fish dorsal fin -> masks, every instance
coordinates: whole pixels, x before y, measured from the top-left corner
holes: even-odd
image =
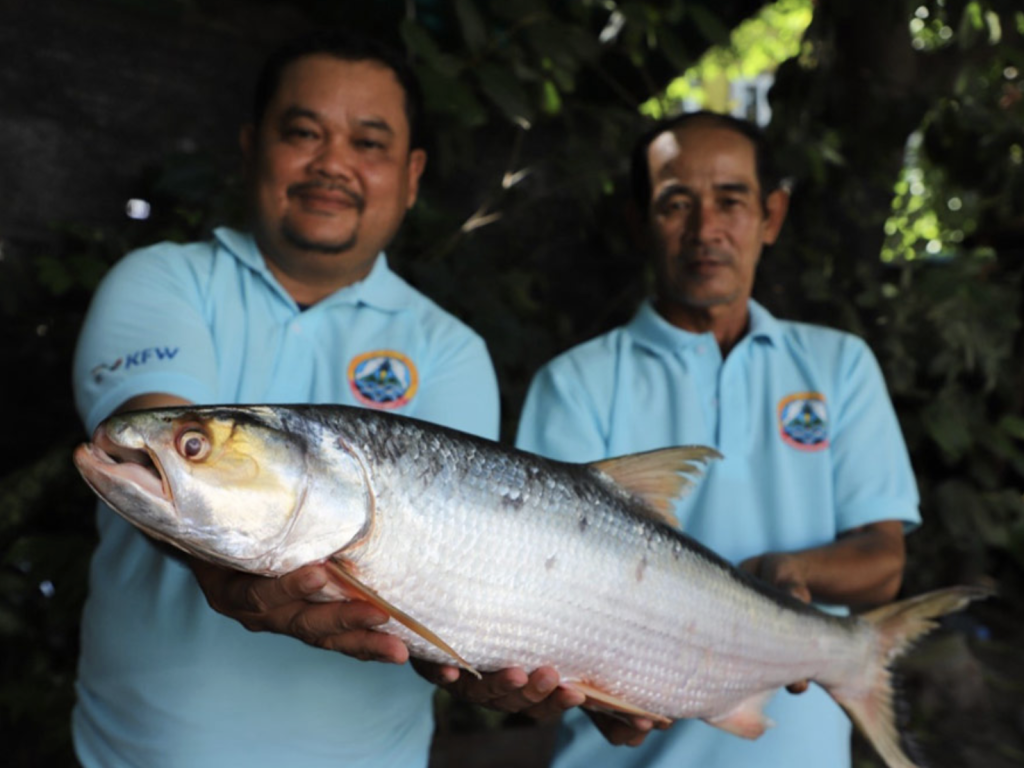
[[[443,640],[425,626],[383,598],[343,568],[338,562],[329,560],[326,564],[336,580],[346,593],[355,599],[362,599],[376,606],[385,612],[393,619],[452,657],[463,668],[479,679],[481,674]]]
[[[605,692],[591,685],[578,681],[563,681],[562,686],[576,690],[586,695],[587,699],[582,706],[589,709],[600,710],[612,714],[636,716],[650,719],[656,723],[667,725],[672,721],[668,718],[642,709],[621,698]]]
[[[720,453],[712,448],[704,446],[683,446],[627,455],[595,462],[590,465],[609,477],[619,486],[642,500],[648,509],[653,519],[678,527],[678,521],[673,512],[673,502],[688,493],[694,485],[694,480],[702,471],[702,465],[713,459],[722,458]]]

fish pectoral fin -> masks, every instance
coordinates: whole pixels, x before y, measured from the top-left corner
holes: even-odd
[[[383,598],[348,572],[336,561],[330,560],[325,563],[339,586],[353,599],[360,599],[375,605],[405,627],[453,658],[459,666],[480,679],[482,675],[462,657],[448,644],[425,626]]]
[[[753,740],[759,738],[769,728],[774,727],[774,722],[763,714],[764,707],[776,691],[769,690],[745,700],[737,707],[726,715],[720,717],[704,719],[708,724],[740,737]]]
[[[607,459],[589,465],[611,478],[616,484],[642,500],[653,518],[678,528],[678,521],[673,512],[673,502],[687,494],[694,485],[694,480],[702,471],[701,465],[722,456],[716,449],[704,446],[685,446],[657,450]]]
[[[672,720],[662,715],[656,714],[642,709],[616,696],[607,693],[588,684],[576,681],[563,681],[562,685],[580,692],[587,696],[587,701],[582,705],[589,709],[602,710],[614,715],[628,715],[647,718],[657,723],[668,725]]]

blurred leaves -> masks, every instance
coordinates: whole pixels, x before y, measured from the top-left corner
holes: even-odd
[[[0,482],[0,575],[0,724],[0,740],[6,747],[5,764],[17,766],[73,764],[68,737],[68,718],[73,699],[72,687],[77,657],[77,619],[85,595],[88,558],[94,542],[90,493],[67,469],[74,438],[63,437],[37,461],[19,471],[7,474]]]
[[[794,59],[782,66],[773,95],[773,133],[796,183],[791,214],[780,243],[765,260],[760,287],[764,300],[784,313],[846,328],[866,338],[881,360],[919,479],[925,525],[909,539],[908,592],[987,576],[1019,581],[1024,560],[1024,446],[1021,429],[1024,412],[1024,302],[1024,174],[1013,154],[1023,141],[1024,106],[1014,62],[1020,51],[1020,8],[1004,3],[906,2],[904,16],[863,18],[851,29],[854,3],[836,2],[818,11],[802,46],[818,53],[811,68]],[[890,80],[890,89],[871,92],[820,87],[858,72]],[[900,62],[902,73],[875,71],[882,61]],[[999,18],[1000,37],[960,32],[993,28]],[[801,294],[786,288],[793,274],[801,275]],[[930,28],[936,37],[926,44],[914,42]],[[840,40],[845,40],[842,57],[835,55]],[[881,39],[895,50],[877,47]]]
[[[487,64],[479,68],[476,73],[481,89],[501,111],[508,120],[515,125],[529,127],[534,119],[533,105],[525,89],[518,78],[510,71],[497,65]]]
[[[917,474],[924,525],[909,538],[904,590],[909,595],[952,583],[997,583],[1002,600],[977,608],[977,640],[966,653],[976,664],[984,652],[983,706],[960,700],[946,686],[944,704],[921,708],[912,726],[931,765],[1019,765],[1024,749],[1019,727],[1022,696],[997,689],[1015,673],[995,648],[1020,645],[1024,604],[1024,440],[1024,300],[1024,177],[1019,159],[1024,115],[1019,64],[1022,10],[1011,3],[904,2],[888,5],[889,13],[864,14],[863,3],[819,3],[798,57],[781,65],[772,94],[773,121],[770,131],[795,186],[790,214],[780,242],[763,258],[757,294],[778,313],[845,328],[867,339],[883,367]],[[861,749],[857,766],[880,766],[877,756]],[[983,751],[983,743],[1007,745],[999,754]],[[913,696],[935,689],[919,679]]]
[[[721,41],[690,66],[680,66],[681,76],[672,80],[664,93],[644,104],[642,110],[655,117],[677,110],[680,102],[691,102],[714,111],[733,108],[726,96],[729,83],[741,79],[751,79],[763,74],[775,72],[777,65],[800,54],[803,35],[811,20],[813,8],[812,0],[779,0],[764,6],[755,16],[746,20],[731,30],[722,30],[706,20],[698,26]],[[693,6],[689,12],[699,19],[707,12],[699,6]],[[674,49],[670,45],[667,55]]]

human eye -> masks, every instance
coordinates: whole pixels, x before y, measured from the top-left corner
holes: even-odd
[[[353,142],[356,147],[363,150],[376,151],[381,151],[387,149],[387,144],[383,139],[373,136],[359,136],[354,138]]]
[[[282,129],[282,135],[284,139],[292,143],[298,143],[317,140],[319,137],[319,133],[314,127],[301,123],[286,124]]]
[[[743,209],[746,205],[746,201],[743,197],[736,195],[724,195],[718,198],[718,205],[719,209],[725,212],[735,212]]]
[[[692,202],[688,196],[680,194],[674,194],[666,197],[659,201],[658,206],[658,210],[661,215],[668,217],[674,217],[686,215],[692,207]]]

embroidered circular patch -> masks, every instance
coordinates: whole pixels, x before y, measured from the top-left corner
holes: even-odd
[[[828,447],[828,418],[825,398],[821,393],[805,392],[788,396],[779,401],[778,414],[780,433],[784,442],[797,449],[805,451],[818,451]]]
[[[370,407],[388,409],[401,407],[406,404],[415,396],[418,386],[418,374],[412,361],[402,353],[391,350],[377,350],[359,355],[351,360],[348,370],[348,379],[353,392],[359,402]]]

